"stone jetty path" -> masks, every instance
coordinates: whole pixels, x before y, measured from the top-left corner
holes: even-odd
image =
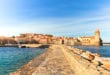
[[[80,50],[76,50],[76,49],[69,46],[59,45],[51,45],[50,47],[46,49],[44,53],[43,53],[37,57],[36,57],[29,62],[25,65],[24,64],[21,68],[14,72],[10,73],[10,75],[110,75],[110,71],[106,69],[99,65],[101,64],[97,62],[94,63],[93,61],[95,57],[94,54],[92,57],[92,55],[88,58],[84,57],[84,54],[82,53],[86,53]]]

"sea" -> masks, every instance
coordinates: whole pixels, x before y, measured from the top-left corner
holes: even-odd
[[[110,46],[98,46],[100,47],[94,46],[73,46],[76,48],[81,49],[87,51],[89,51],[93,53],[97,53],[102,57],[110,58]]]
[[[0,75],[9,75],[9,73],[15,71],[23,65],[25,64],[35,57],[45,51],[43,50],[45,49],[37,48],[24,48],[10,47],[0,47]]]

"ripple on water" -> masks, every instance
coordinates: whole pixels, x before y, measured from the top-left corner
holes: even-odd
[[[0,47],[0,75],[9,75],[9,73],[15,71],[16,70],[21,66],[26,63],[37,55],[38,55],[44,51],[44,49],[34,48],[23,48],[9,47]]]

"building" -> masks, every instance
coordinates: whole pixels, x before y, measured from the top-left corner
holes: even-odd
[[[101,38],[100,37],[100,31],[97,29],[94,33],[94,35],[92,36],[85,36],[76,38],[72,37],[57,37],[52,35],[42,34],[33,34],[31,33],[21,34],[18,36],[13,37],[15,38],[11,37],[12,38],[6,37],[0,37],[0,44],[5,44],[10,43],[15,44],[13,43],[17,44],[15,43],[20,44],[57,44],[72,45],[79,45],[94,46],[100,46],[102,42]]]
[[[52,37],[52,44],[58,44],[71,45],[79,45],[92,46],[100,46],[102,42],[100,38],[100,31],[97,29],[94,33],[94,35],[92,36],[85,36],[76,38],[72,37]]]
[[[100,33],[99,29],[97,29],[94,34],[94,36],[88,36],[84,37],[86,36],[82,37],[78,37],[79,42],[80,40],[81,45],[87,45],[96,46],[100,46],[101,44]]]
[[[52,35],[48,35],[44,34],[46,35],[42,34],[37,34],[28,33],[24,34],[20,34],[20,35],[15,37],[15,41],[16,41],[21,44],[50,44],[51,43],[51,39]]]

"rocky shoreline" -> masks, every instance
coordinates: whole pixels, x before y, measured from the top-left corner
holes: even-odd
[[[68,46],[62,45],[51,45],[50,47],[46,49],[44,53],[43,53],[37,57],[36,57],[25,65],[24,65],[19,69],[16,71],[12,73],[9,74],[12,75],[110,75],[110,60],[109,58],[105,58],[99,57],[101,56],[95,53],[92,53],[88,51],[84,51],[79,49]]]

